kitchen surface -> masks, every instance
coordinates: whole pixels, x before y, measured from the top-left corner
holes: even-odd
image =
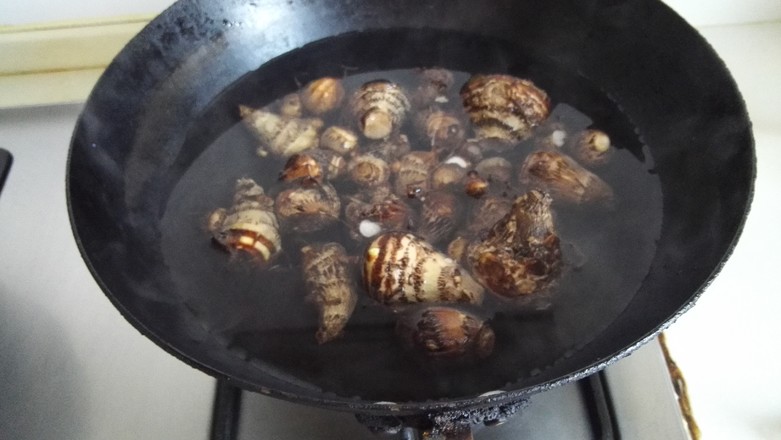
[[[95,283],[79,255],[68,222],[64,185],[69,139],[84,99],[75,84],[62,82],[61,87],[77,90],[66,99],[32,105],[14,104],[0,95],[0,147],[12,153],[13,162],[0,197],[0,386],[0,439],[208,439],[216,380],[176,360],[138,332],[124,320]],[[721,2],[717,5],[679,0],[669,4],[697,27],[726,63],[743,94],[754,128],[757,158],[756,193],[742,237],[729,260],[695,305],[666,331],[670,352],[686,378],[693,413],[705,439],[781,439],[781,352],[776,348],[781,334],[781,300],[774,275],[781,262],[781,232],[778,227],[781,205],[776,201],[781,184],[781,119],[777,107],[781,99],[781,5],[778,1]],[[622,439],[683,438],[683,426],[657,342],[653,341],[606,371],[604,381],[624,390],[611,396]],[[331,414],[253,394],[244,398],[242,438],[315,438],[316,434],[342,438],[371,438],[351,414]],[[24,11],[17,3],[0,0],[0,25],[26,25],[48,21],[151,14],[161,11],[170,2],[149,0],[119,7],[98,1],[94,9],[27,1]],[[541,403],[496,430],[517,424],[517,435],[539,413],[555,407],[556,394],[538,396]],[[0,29],[0,51],[9,50],[13,27]],[[580,393],[579,389],[568,385],[552,393]],[[492,438],[488,427],[478,432],[477,439]],[[48,78],[46,87],[58,86],[57,79]],[[635,371],[650,371],[638,380]],[[0,72],[0,82],[11,74]]]

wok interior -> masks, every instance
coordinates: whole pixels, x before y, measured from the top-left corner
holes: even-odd
[[[337,75],[354,66],[364,71],[435,65],[463,71],[497,71],[536,75],[544,85],[549,66],[588,79],[621,108],[649,148],[662,186],[664,222],[649,274],[624,311],[591,342],[515,384],[507,396],[539,390],[557,381],[570,379],[614,358],[653,334],[689,305],[729,252],[742,224],[753,184],[753,151],[749,125],[740,97],[722,64],[699,38],[666,8],[649,2],[646,7],[569,10],[560,4],[497,5],[516,9],[517,22],[511,27],[500,16],[480,17],[458,15],[468,2],[445,3],[437,22],[443,29],[412,30],[430,11],[410,17],[406,12],[368,3],[346,13],[347,20],[338,20],[341,6],[326,10],[296,5],[278,6],[279,20],[316,21],[308,31],[273,27],[214,29],[221,13],[234,18],[247,17],[239,5],[218,13],[209,4],[179,3],[157,20],[122,53],[101,80],[86,107],[74,135],[69,174],[68,194],[74,230],[86,260],[103,289],[126,318],[150,338],[183,360],[214,375],[229,377],[242,387],[338,408],[357,408],[381,412],[385,409],[355,397],[330,394],[282,371],[253,360],[241,347],[227,350],[226,343],[202,325],[195,310],[182,300],[161,253],[161,224],[170,195],[182,175],[212,141],[236,122],[235,112],[214,103],[232,102],[230,85],[249,72],[258,90],[253,104],[262,104],[297,88],[291,78],[303,82],[325,75]],[[453,400],[403,403],[402,409],[413,412],[445,405],[470,405],[480,403],[468,396]],[[349,46],[322,38],[353,32]],[[309,41],[303,56],[283,56],[289,50]],[[289,46],[267,43],[287,35]],[[529,12],[557,20],[529,20]]]

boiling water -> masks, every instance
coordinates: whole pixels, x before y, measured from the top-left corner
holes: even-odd
[[[238,120],[238,104],[260,107],[292,90],[291,84],[313,78],[313,72],[289,76],[280,86],[262,87],[266,79],[276,77],[263,69],[242,79],[227,91],[203,118],[205,125],[195,125],[184,149],[192,151],[192,160],[170,195],[162,223],[162,247],[165,261],[180,296],[204,327],[237,357],[276,368],[300,383],[342,396],[397,402],[470,396],[505,387],[517,388],[534,381],[534,376],[569,356],[599,335],[622,311],[632,299],[648,271],[661,226],[662,206],[660,183],[652,171],[653,163],[632,125],[616,104],[585,78],[536,63],[482,72],[508,73],[531,79],[550,94],[555,110],[552,116],[570,125],[590,125],[608,132],[617,150],[610,164],[596,172],[615,192],[614,207],[554,205],[555,222],[562,244],[565,266],[550,298],[550,307],[539,310],[512,306],[488,296],[476,313],[486,318],[497,335],[493,355],[475,364],[448,367],[431,365],[405,351],[394,333],[395,315],[360,292],[359,302],[342,338],[319,346],[314,337],[318,324],[315,307],[304,300],[307,293],[302,277],[299,250],[304,244],[321,241],[338,241],[353,255],[359,255],[368,243],[352,240],[342,222],[315,233],[303,235],[283,234],[283,251],[269,268],[261,268],[246,259],[233,257],[213,243],[204,223],[211,210],[230,206],[236,179],[250,176],[274,197],[285,187],[277,179],[285,160],[255,155],[257,141]],[[352,70],[352,66],[341,66],[347,96],[367,80],[388,79],[414,91],[420,75],[413,69]],[[402,131],[409,135],[413,149],[425,149],[429,141],[418,138],[408,122]],[[450,95],[458,102],[458,90],[471,73],[454,70],[456,80]],[[325,117],[326,125],[345,125],[338,111]],[[522,161],[524,146],[509,154],[516,167]],[[347,184],[334,182],[341,195],[354,189]],[[464,198],[463,204],[477,204],[476,200]]]

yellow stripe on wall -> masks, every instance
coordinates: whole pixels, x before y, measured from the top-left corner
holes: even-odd
[[[0,108],[46,105],[83,102],[104,69],[131,38],[137,34],[152,18],[151,17],[129,17],[106,20],[39,24],[35,25],[0,27]]]

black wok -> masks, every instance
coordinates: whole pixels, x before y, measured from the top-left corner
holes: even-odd
[[[243,98],[258,106],[295,89],[297,82],[348,72],[435,65],[465,71],[493,70],[533,77],[558,94],[591,94],[608,100],[637,131],[626,134],[625,147],[646,164],[661,186],[662,222],[646,275],[608,322],[599,323],[593,335],[568,347],[547,346],[543,339],[535,349],[540,361],[526,359],[521,372],[477,368],[426,389],[437,377],[422,374],[420,394],[392,405],[394,415],[476,407],[515,399],[585,376],[610,364],[657,334],[691,306],[724,263],[740,234],[752,195],[756,164],[750,125],[741,96],[726,69],[706,41],[661,2],[646,0],[610,1],[391,1],[180,1],[156,18],[117,56],[93,90],[75,129],[68,166],[67,193],[73,230],[81,252],[95,279],[123,316],[148,338],[186,363],[240,387],[299,402],[352,411],[386,415],[391,407],[376,401],[395,399],[380,388],[330,384],[328,373],[264,360],[267,348],[283,359],[288,348],[272,337],[236,331],[227,337],[225,314],[245,319],[264,303],[244,295],[230,304],[220,304],[220,292],[214,292],[214,307],[225,313],[216,318],[208,302],[192,302],[192,289],[197,289],[209,258],[193,252],[191,262],[181,267],[171,262],[171,249],[164,244],[169,230],[188,230],[174,256],[186,259],[189,245],[208,246],[208,236],[194,224],[172,223],[166,216],[187,172],[237,120],[234,104]],[[191,200],[228,198],[231,181],[218,155],[210,158],[203,178],[214,182],[215,190],[190,190]],[[377,384],[394,379],[379,369],[361,373]],[[285,271],[262,275],[268,285],[283,285]],[[231,86],[238,80],[252,88],[251,97]],[[459,389],[471,376],[500,377],[500,384],[478,378]],[[596,321],[598,316],[584,310],[583,322]],[[504,393],[479,396],[498,388]],[[208,211],[190,212],[193,219]],[[583,83],[589,93],[573,86]],[[225,290],[241,288],[239,281]]]

